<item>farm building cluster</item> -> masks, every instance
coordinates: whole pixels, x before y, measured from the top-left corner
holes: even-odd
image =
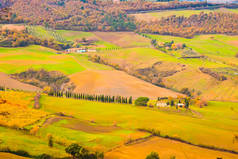
[[[158,98],[155,105],[157,107],[161,107],[161,108],[165,107],[169,107],[184,108],[189,108],[191,102],[189,98]]]
[[[92,52],[96,52],[96,49],[80,48],[72,48],[65,50],[65,53],[83,53]]]

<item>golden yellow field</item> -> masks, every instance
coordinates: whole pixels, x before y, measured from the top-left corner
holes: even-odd
[[[167,139],[162,138],[154,137],[145,142],[140,143],[127,146],[122,146],[113,150],[112,151],[105,154],[105,159],[145,159],[148,154],[153,151],[158,153],[161,158],[162,159],[169,159],[173,156],[176,156],[176,159],[215,159],[218,157],[226,159],[237,159],[238,155],[233,154],[229,153],[211,150],[198,147]]]
[[[29,158],[18,156],[13,154],[2,152],[0,152],[0,158],[3,159],[27,159]]]
[[[0,125],[10,127],[18,128],[22,128],[28,125],[30,125],[34,123],[47,115],[48,114],[42,111],[29,108],[33,101],[33,97],[32,94],[28,93],[20,92],[7,91],[5,92],[0,92]]]

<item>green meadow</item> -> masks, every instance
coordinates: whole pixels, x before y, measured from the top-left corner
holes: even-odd
[[[62,112],[67,116],[53,122],[39,122],[42,124],[35,136],[23,131],[6,128],[0,126],[0,149],[9,148],[12,150],[24,150],[28,152],[32,155],[39,155],[43,153],[49,154],[55,157],[66,157],[64,150],[66,146],[72,143],[78,143],[92,150],[102,151],[106,152],[130,140],[147,136],[150,134],[140,132],[136,129],[140,128],[153,129],[160,131],[162,135],[167,135],[179,138],[197,144],[212,146],[238,151],[238,142],[234,139],[238,130],[237,126],[238,104],[230,102],[222,102],[210,101],[206,107],[201,108],[194,106],[190,107],[192,111],[188,110],[171,108],[155,108],[141,107],[125,104],[114,104],[62,98],[52,97],[42,95],[40,102],[42,110],[51,114],[50,118],[55,118],[60,117],[53,114]],[[50,133],[53,137],[54,141],[54,146],[49,149],[47,137]],[[217,138],[219,135],[219,141]]]
[[[118,59],[118,61],[122,60],[129,63],[136,65],[134,66],[147,65],[151,65],[156,62],[161,61],[176,63],[180,63],[188,65],[195,68],[200,67],[207,67],[216,68],[221,67],[225,67],[229,66],[220,62],[211,61],[207,59],[185,59],[179,58],[173,55],[171,55],[171,52],[167,53],[161,52],[160,50],[156,50],[151,48],[130,48],[126,49],[122,49],[113,51],[108,51],[97,53],[107,58],[108,59]],[[165,41],[167,40],[162,40]]]
[[[43,68],[47,70],[54,71],[60,71],[66,74],[71,74],[79,72],[88,69],[92,69],[105,70],[110,69],[110,67],[90,62],[88,59],[87,55],[83,55],[69,54],[70,55],[62,54],[55,54],[58,53],[54,50],[50,49],[40,46],[27,46],[29,47],[15,48],[0,48],[0,71],[9,74],[24,71],[30,68],[39,69]]]
[[[116,123],[116,125],[122,129],[108,133],[96,134],[91,134],[83,132],[76,133],[74,130],[61,131],[60,126],[64,125],[66,121],[62,121],[45,129],[41,130],[45,134],[49,132],[56,136],[63,137],[65,132],[72,134],[69,138],[74,139],[85,144],[87,146],[94,146],[95,142],[91,143],[93,140],[110,149],[114,142],[118,142],[124,139],[119,137],[128,134],[132,135],[139,128],[155,129],[160,131],[162,135],[167,135],[177,137],[193,143],[207,145],[211,145],[222,148],[237,150],[238,143],[232,143],[235,134],[238,130],[236,126],[238,118],[237,117],[238,104],[229,102],[209,102],[209,107],[199,108],[193,106],[192,109],[198,113],[193,113],[189,111],[180,110],[180,112],[168,110],[160,110],[156,108],[146,108],[123,104],[114,104],[68,99],[44,96],[41,98],[42,110],[52,113],[60,112],[64,112],[65,114],[73,116],[83,122],[94,121],[93,125],[103,125],[110,126]],[[217,136],[219,136],[219,140],[217,140]],[[98,141],[94,139],[98,137]],[[108,143],[109,140],[113,143]]]
[[[44,153],[50,154],[56,157],[59,157],[66,156],[66,154],[64,151],[64,146],[58,145],[60,144],[55,144],[55,147],[51,148],[48,147],[48,143],[47,138],[40,138],[36,136],[26,134],[26,133],[19,131],[3,127],[0,126],[0,149],[4,149],[9,148],[16,151],[19,150],[23,150],[29,152],[30,152],[31,155],[38,155]]]
[[[191,39],[189,39],[178,37],[173,36],[153,35],[147,35],[149,36],[154,39],[155,39],[159,42],[165,42],[172,41],[172,40],[176,43],[183,43],[187,46],[191,48],[195,51],[203,55],[205,55],[218,61],[220,61],[223,63],[231,64],[235,64],[238,62],[238,58],[234,58],[237,53],[238,47],[238,36],[219,35],[215,34],[213,35],[198,35]]]

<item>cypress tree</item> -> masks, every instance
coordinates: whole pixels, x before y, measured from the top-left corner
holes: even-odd
[[[133,100],[132,102],[132,97],[130,96],[129,100],[129,104],[132,104]]]

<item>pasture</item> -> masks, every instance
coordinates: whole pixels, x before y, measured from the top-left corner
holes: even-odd
[[[139,157],[143,157],[152,151],[157,151],[164,158],[174,155],[178,157],[184,158],[184,156],[188,156],[196,158],[198,152],[203,152],[204,157],[224,157],[235,158],[238,156],[232,154],[209,150],[161,138],[152,138],[141,143],[127,146],[123,144],[129,141],[149,136],[151,134],[138,131],[139,128],[152,129],[159,130],[162,136],[168,135],[174,137],[180,138],[194,144],[198,144],[218,147],[237,151],[238,141],[234,138],[237,134],[238,130],[236,126],[238,118],[237,117],[238,107],[237,103],[227,102],[209,102],[207,107],[199,108],[195,106],[190,107],[194,111],[170,108],[169,109],[141,107],[125,104],[118,104],[95,102],[80,100],[52,97],[42,95],[40,102],[41,108],[34,111],[40,111],[50,115],[48,119],[43,122],[37,123],[39,129],[33,134],[26,131],[16,130],[0,126],[0,149],[9,148],[12,150],[23,150],[28,152],[32,155],[39,155],[43,153],[49,154],[55,157],[66,157],[64,150],[65,146],[76,142],[86,147],[91,150],[105,151],[106,159],[119,158],[126,159],[135,155],[136,151],[141,149],[142,155]],[[50,133],[53,136],[54,146],[49,149],[47,137]],[[31,93],[26,93],[27,96],[21,99],[26,102],[30,100]],[[30,123],[26,123],[25,128],[30,129],[35,127]],[[28,103],[28,108],[33,110],[31,104]],[[29,121],[26,115],[21,116]],[[24,92],[15,92],[22,94]],[[15,116],[9,116],[13,119]],[[219,140],[216,139],[219,135]],[[57,114],[64,114],[63,116]]]
[[[197,52],[203,55],[205,55],[213,59],[229,65],[236,65],[238,61],[238,58],[234,58],[237,53],[238,47],[237,43],[238,39],[238,36],[219,35],[215,34],[216,35],[198,35],[191,39],[182,38],[178,37],[171,36],[155,35],[147,35],[153,39],[155,39],[159,42],[164,42],[173,40],[176,43],[185,43],[186,45],[187,46],[191,48]]]
[[[87,60],[87,56],[85,55],[73,55],[59,54],[55,54],[58,53],[54,50],[40,46],[28,46],[30,47],[14,48],[0,48],[0,72],[3,72],[9,74],[20,72],[24,71],[30,68],[39,69],[43,68],[50,71],[60,71],[66,74],[71,74],[82,71],[88,69],[109,69],[111,68],[103,65],[93,63]]]
[[[188,17],[194,14],[200,14],[202,12],[206,13],[215,12],[225,12],[234,13],[238,13],[238,10],[236,9],[231,9],[222,8],[218,9],[212,10],[207,9],[197,10],[175,10],[159,11],[144,13],[130,14],[133,16],[135,16],[136,20],[140,21],[144,20],[145,21],[149,21],[160,20],[163,16],[164,18],[175,15],[176,17],[181,16]]]

